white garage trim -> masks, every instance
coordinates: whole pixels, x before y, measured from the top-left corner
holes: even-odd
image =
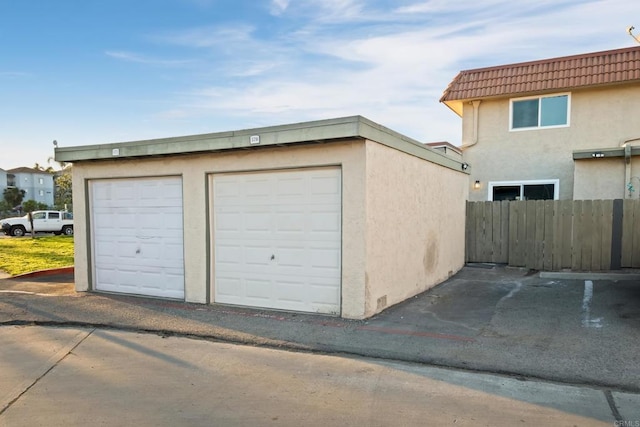
[[[341,171],[339,167],[315,168],[246,173],[214,174],[213,179],[213,222],[212,226],[214,243],[214,301],[218,303],[338,315],[341,302],[341,212],[342,208],[341,189]]]
[[[112,179],[90,180],[89,187],[91,210],[91,234],[93,246],[93,277],[94,289],[101,291],[180,299],[184,299],[184,256],[182,179],[178,177],[155,177],[151,178]]]

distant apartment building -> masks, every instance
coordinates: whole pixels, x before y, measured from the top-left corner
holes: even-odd
[[[7,171],[3,170],[5,169],[0,168],[0,192],[3,192],[7,187]]]
[[[7,170],[0,169],[0,193],[3,193],[6,188],[11,187],[15,187],[25,191],[24,201],[33,200],[50,206],[54,206],[54,178],[51,173],[27,167],[20,167]]]

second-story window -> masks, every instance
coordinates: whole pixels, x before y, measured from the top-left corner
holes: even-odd
[[[569,94],[557,94],[553,95],[512,99],[510,105],[510,130],[518,130],[533,129],[551,127],[563,127],[569,125],[569,118],[570,98]]]

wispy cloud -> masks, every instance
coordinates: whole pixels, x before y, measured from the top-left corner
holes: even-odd
[[[153,58],[138,54],[130,52],[124,51],[106,51],[104,54],[112,58],[129,62],[139,63],[143,64],[163,66],[182,66],[193,63],[193,60],[172,60]]]
[[[603,7],[603,1],[542,0],[534,4],[516,5],[506,0],[488,0],[481,5],[433,0],[389,8],[358,0],[308,0],[303,2],[273,1],[271,5],[284,13],[272,13],[285,24],[266,36],[259,26],[250,24],[227,27],[198,28],[176,33],[163,40],[168,43],[207,50],[215,64],[209,77],[202,77],[197,85],[180,95],[180,112],[195,116],[234,116],[244,123],[278,123],[343,115],[362,114],[418,139],[459,141],[460,128],[459,119],[437,102],[449,82],[459,70],[620,47],[611,44],[605,32],[620,30],[620,40],[626,41],[623,33],[625,22],[619,28],[607,28],[601,21],[615,23],[633,8],[621,0],[608,0],[609,7]],[[571,20],[582,22],[584,29],[577,34],[575,25],[564,25]],[[337,26],[333,18],[351,24]]]
[[[31,73],[16,71],[0,71],[0,78],[19,78],[30,77],[34,75]]]
[[[249,24],[239,24],[235,25],[215,25],[176,31],[154,36],[152,40],[163,43],[191,48],[214,48],[226,51],[247,43],[254,43],[253,34],[255,27]]]
[[[276,16],[280,15],[285,12],[289,5],[290,1],[291,0],[272,0],[271,3],[270,12],[271,14]]]

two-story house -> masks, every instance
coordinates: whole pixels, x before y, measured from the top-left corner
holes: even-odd
[[[7,186],[11,187],[15,187],[25,191],[24,200],[33,200],[50,206],[54,206],[54,178],[51,173],[27,167],[20,167],[18,168],[10,169],[6,171],[7,181]]]
[[[471,167],[469,200],[592,199],[638,198],[640,189],[640,46],[628,48],[462,71],[450,83],[440,100],[462,118],[462,144],[463,158]]]

